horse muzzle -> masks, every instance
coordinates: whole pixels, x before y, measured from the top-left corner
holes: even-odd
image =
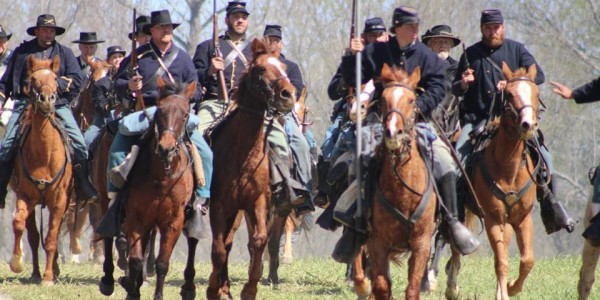
[[[519,124],[519,134],[521,139],[525,140],[529,140],[533,138],[539,127],[537,122],[523,121]]]
[[[406,133],[402,132],[394,135],[390,135],[386,133],[385,141],[385,145],[388,150],[394,151],[399,150],[402,152],[406,151],[409,146],[410,136]]]

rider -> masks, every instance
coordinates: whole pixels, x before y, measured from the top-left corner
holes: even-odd
[[[8,42],[12,36],[12,33],[7,33],[2,25],[0,23],[0,68],[2,68],[2,71],[0,73],[3,73],[3,69],[7,66],[11,55],[13,51],[6,46],[8,46]]]
[[[119,45],[107,47],[107,57],[106,62],[111,65],[111,67],[108,74],[95,82],[92,88],[92,98],[94,103],[95,113],[93,120],[89,127],[84,134],[85,141],[87,148],[93,151],[91,145],[98,135],[101,129],[108,121],[113,119],[111,112],[112,107],[115,103],[116,97],[113,87],[113,77],[119,68],[121,62],[124,58],[126,51]]]
[[[504,20],[500,10],[490,9],[482,11],[480,25],[482,40],[466,49],[467,60],[462,55],[458,68],[456,77],[453,82],[453,93],[457,96],[464,96],[460,110],[460,115],[462,127],[461,134],[456,143],[456,149],[463,165],[467,162],[467,159],[473,151],[474,146],[470,141],[471,131],[477,131],[490,116],[491,104],[504,89],[507,83],[500,66],[504,61],[512,71],[522,67],[527,68],[535,63],[537,70],[535,83],[539,85],[543,83],[545,79],[544,73],[533,57],[523,44],[509,39],[504,39]],[[549,176],[553,170],[551,155],[541,139],[539,150],[548,169],[542,172],[547,177],[548,184],[538,186],[537,196],[541,206],[542,220],[548,234],[552,233],[564,228],[569,232],[573,231],[575,223],[568,215],[560,202],[554,202],[554,188]],[[496,101],[495,112],[499,107],[501,101]]]
[[[155,106],[159,96],[156,81],[156,76],[161,76],[168,82],[179,82],[188,83],[198,80],[190,57],[184,50],[176,46],[172,41],[173,31],[180,24],[171,22],[170,12],[165,10],[151,12],[151,22],[143,27],[143,31],[152,37],[150,43],[137,48],[138,66],[138,74],[134,75],[129,71],[131,55],[124,59],[120,67],[114,84],[116,93],[121,97],[127,97],[131,98],[133,93],[142,92],[146,112],[152,116],[155,111]],[[119,129],[111,146],[108,165],[109,175],[108,193],[111,200],[123,198],[116,196],[116,192],[124,186],[127,176],[140,149],[136,144],[140,135],[148,129],[149,121],[140,122],[140,119],[144,119],[144,112],[140,111],[127,116],[120,121]],[[212,171],[212,152],[200,134],[197,130],[190,131],[190,126],[194,128],[197,124],[197,120],[190,115],[187,127],[190,132],[190,140],[196,146],[201,157],[206,181],[203,187],[196,186],[195,197],[203,204],[210,196],[210,187]],[[198,89],[191,102],[196,101],[201,94],[201,88],[198,84]],[[102,235],[109,235],[102,229],[97,229]],[[131,149],[131,154],[126,162],[125,158]]]
[[[396,35],[386,43],[377,43],[364,46],[360,39],[353,39],[351,43],[352,55],[342,57],[342,74],[345,81],[352,85],[355,80],[355,53],[363,51],[362,72],[362,83],[366,83],[370,80],[378,78],[384,63],[401,67],[410,74],[418,66],[421,71],[421,79],[418,85],[425,90],[417,98],[416,105],[421,116],[418,120],[418,128],[427,132],[426,136],[433,139],[431,144],[433,159],[433,174],[436,180],[446,210],[443,220],[445,225],[442,231],[445,235],[458,249],[464,255],[471,253],[478,247],[479,243],[468,230],[464,230],[457,219],[458,215],[456,188],[456,165],[450,154],[450,146],[437,137],[434,127],[427,121],[431,116],[431,112],[442,100],[445,94],[444,81],[446,69],[443,62],[426,46],[418,40],[418,31],[420,19],[415,8],[404,6],[395,8],[390,31]]]
[[[143,28],[146,24],[150,24],[150,16],[141,15],[136,18],[136,31],[128,34],[129,39],[133,41],[134,34],[135,36],[138,47],[146,44],[150,42],[151,36],[147,34],[144,33]]]
[[[56,115],[61,119],[65,129],[73,143],[74,153],[74,161],[73,168],[75,175],[77,191],[82,201],[92,201],[97,199],[97,193],[89,181],[87,169],[88,152],[83,137],[68,105],[79,92],[83,77],[72,50],[56,42],[55,37],[64,33],[65,29],[56,25],[55,16],[48,14],[38,16],[36,26],[27,28],[27,33],[35,38],[29,41],[24,42],[14,51],[7,68],[0,82],[0,108],[9,96],[16,100],[14,111],[6,127],[6,132],[0,147],[0,208],[4,208],[8,182],[12,173],[17,144],[15,140],[19,128],[18,122],[27,104],[27,96],[22,92],[28,78],[26,59],[28,55],[33,55],[39,58],[51,59],[58,55],[60,59],[60,68],[58,72],[58,98],[56,102]]]
[[[82,84],[82,88],[86,86],[87,82],[91,74],[91,70],[88,61],[90,60],[95,62],[99,60],[99,58],[95,56],[99,43],[103,43],[105,40],[98,40],[96,32],[80,32],[80,38],[71,42],[79,44],[80,56],[76,57],[78,63],[85,77]]]

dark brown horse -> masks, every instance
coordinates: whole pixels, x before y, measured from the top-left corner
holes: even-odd
[[[207,291],[207,299],[215,299],[232,298],[230,291],[230,281],[228,275],[228,256],[232,246],[234,234],[244,214],[249,234],[248,248],[250,253],[249,278],[241,293],[241,299],[256,299],[257,285],[262,275],[262,256],[269,236],[277,236],[269,229],[269,223],[273,223],[272,228],[283,229],[283,221],[289,210],[280,214],[275,212],[271,198],[269,160],[264,121],[273,121],[273,116],[291,110],[295,101],[295,89],[287,77],[284,64],[277,58],[268,53],[265,45],[260,40],[254,40],[251,45],[253,59],[246,73],[241,77],[238,90],[234,98],[238,108],[221,126],[217,135],[213,140],[214,165],[213,182],[211,186],[210,218],[213,239],[211,259],[213,267],[209,280]],[[271,259],[278,259],[278,255],[270,253]],[[275,242],[279,243],[280,232]]]
[[[405,295],[406,299],[419,299],[421,276],[425,270],[430,251],[431,238],[436,225],[436,210],[437,200],[433,188],[433,178],[418,150],[415,115],[416,107],[416,95],[414,91],[420,79],[420,70],[418,66],[409,76],[402,70],[390,68],[385,64],[382,70],[381,79],[385,87],[382,97],[381,111],[383,119],[384,140],[378,149],[377,161],[371,162],[379,165],[380,173],[376,177],[371,194],[372,207],[369,219],[369,230],[366,247],[369,256],[372,294],[370,298],[377,299],[392,299],[389,260],[402,252],[412,252],[408,261],[408,284]],[[367,280],[362,269],[362,257],[358,254],[355,265],[356,270],[354,278],[356,293],[365,298],[370,292]]]
[[[525,143],[534,137],[538,127],[539,90],[534,81],[537,71],[536,66],[532,65],[526,70],[522,68],[513,73],[504,62],[502,68],[507,81],[502,104],[503,109],[497,122],[497,131],[474,168],[473,184],[485,216],[484,224],[495,258],[495,271],[497,278],[497,299],[506,299],[521,292],[526,278],[533,267],[534,261],[532,242],[533,236],[533,223],[531,214],[536,194],[534,177],[538,168],[534,163]],[[516,235],[520,258],[519,276],[516,280],[508,282],[508,249],[513,233]]]
[[[157,81],[159,96],[156,113],[150,129],[152,133],[146,142],[142,143],[140,153],[136,164],[132,170],[124,193],[126,198],[126,220],[124,225],[129,247],[129,276],[120,281],[128,293],[128,299],[139,299],[143,277],[142,273],[145,249],[148,244],[151,230],[158,226],[161,237],[156,266],[157,279],[154,299],[162,299],[165,278],[169,268],[170,256],[184,225],[184,207],[191,198],[194,185],[191,164],[191,156],[185,142],[185,128],[190,109],[189,101],[196,91],[196,82],[189,84],[166,84],[160,76]],[[185,282],[181,293],[195,293],[193,261],[197,240],[188,238],[188,244],[193,246],[185,273]],[[106,274],[101,283],[108,284],[113,274]]]
[[[60,224],[67,207],[69,194],[73,189],[72,166],[68,158],[68,154],[56,120],[54,103],[57,99],[57,73],[60,67],[60,59],[57,55],[51,60],[40,60],[32,56],[28,56],[28,78],[29,86],[24,87],[24,92],[28,97],[29,104],[24,113],[25,117],[22,127],[31,127],[25,135],[23,145],[18,149],[11,186],[16,195],[16,211],[13,222],[13,228],[15,237],[13,254],[9,265],[12,271],[18,273],[23,270],[21,243],[21,237],[26,226],[28,233],[28,238],[32,252],[33,268],[32,279],[41,280],[43,285],[52,285],[59,274],[59,269],[57,263],[57,240]],[[48,234],[42,244],[46,254],[46,268],[42,278],[40,274],[38,252],[40,234],[37,229],[34,210],[37,205],[47,206],[49,212],[48,227]]]
[[[83,207],[76,201],[71,201],[65,217],[70,239],[69,247],[72,253],[71,262],[79,263],[79,256],[82,251],[80,240],[83,231],[88,223],[95,230],[100,220],[102,213],[99,204],[104,200],[108,204],[105,185],[106,178],[98,178],[93,170],[91,173],[92,181],[98,191],[99,201],[86,203]],[[92,95],[92,87],[97,81],[111,73],[113,66],[102,60],[96,61],[88,61],[91,72],[87,85],[81,93],[77,105],[73,109],[74,115],[82,131],[85,131],[91,123],[94,115],[94,111]],[[97,262],[103,261],[103,248],[98,236],[94,235],[90,242],[90,258]],[[108,152],[104,152],[96,151],[96,154],[102,154],[94,156],[94,167],[98,162],[107,161]],[[100,150],[107,145],[100,141],[99,146]],[[74,198],[78,195],[73,194]]]

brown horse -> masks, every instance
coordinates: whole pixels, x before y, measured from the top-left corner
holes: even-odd
[[[161,236],[156,268],[157,281],[153,299],[162,299],[165,278],[169,268],[170,256],[184,225],[184,207],[191,198],[194,185],[191,166],[192,158],[184,140],[186,135],[185,128],[190,110],[189,101],[196,91],[196,82],[189,84],[167,84],[158,76],[157,84],[159,91],[159,98],[150,136],[147,141],[142,144],[137,163],[132,170],[123,196],[127,198],[125,229],[130,250],[128,259],[129,265],[129,276],[120,281],[128,294],[128,299],[139,299],[143,277],[142,273],[145,249],[148,244],[151,230],[158,226]],[[193,244],[194,251],[190,252],[191,265],[189,257],[185,272],[185,282],[181,293],[194,293],[195,287],[193,281],[194,271],[193,260],[197,240],[188,238],[188,244]]]
[[[418,149],[415,125],[416,97],[414,90],[420,79],[420,70],[417,66],[410,76],[402,70],[392,69],[385,65],[382,70],[381,79],[385,87],[382,97],[381,111],[383,119],[384,140],[378,148],[377,158],[371,163],[378,165],[379,172],[372,184],[371,198],[372,206],[369,219],[369,230],[366,247],[369,256],[372,299],[391,299],[391,280],[389,276],[389,260],[401,253],[410,251],[411,255],[408,262],[408,284],[405,295],[406,299],[419,299],[421,274],[425,271],[430,251],[431,238],[436,225],[436,213],[437,199],[433,189],[434,181]],[[356,293],[361,297],[365,297],[371,292],[362,265],[362,254],[356,257],[354,281]]]
[[[211,259],[213,267],[209,280],[207,291],[207,299],[215,299],[232,298],[230,291],[230,283],[228,275],[228,256],[232,246],[234,234],[244,213],[249,235],[248,249],[250,253],[249,278],[241,293],[241,299],[256,299],[257,285],[262,275],[262,255],[269,236],[281,236],[273,233],[270,229],[277,228],[280,232],[289,210],[279,213],[275,212],[271,197],[269,161],[264,121],[274,122],[274,116],[291,110],[296,100],[294,96],[295,90],[286,75],[285,66],[279,59],[268,53],[265,45],[260,41],[255,39],[251,46],[253,58],[246,72],[240,79],[239,87],[234,98],[238,108],[221,126],[212,143],[214,172],[211,188],[210,219],[213,239]],[[270,252],[271,260],[278,259],[278,255]],[[279,237],[275,248],[278,252]]]
[[[94,176],[96,172],[92,171],[90,175],[93,183],[98,190],[99,202],[86,203],[82,208],[77,201],[71,201],[65,217],[70,239],[69,247],[72,254],[71,262],[79,263],[79,256],[82,251],[80,240],[85,226],[90,223],[94,232],[102,216],[99,204],[104,200],[108,204],[105,185],[106,178],[99,178],[107,176]],[[113,68],[113,66],[106,62],[101,60],[93,61],[88,61],[90,67],[91,75],[85,88],[80,94],[79,100],[77,106],[73,107],[74,115],[82,131],[85,131],[91,123],[94,115],[94,111],[92,95],[92,88],[95,83],[102,78],[109,75]],[[90,258],[97,262],[103,261],[103,248],[98,236],[94,235],[89,244],[90,250]],[[106,147],[106,142],[102,141],[99,144],[99,148],[94,159],[93,166],[107,161],[108,151],[99,151]],[[110,148],[111,138],[107,147]],[[103,171],[105,174],[106,165]]]
[[[68,154],[56,120],[54,104],[57,98],[57,73],[60,67],[60,59],[57,55],[51,60],[41,60],[29,55],[28,60],[28,78],[29,86],[24,87],[24,92],[29,98],[29,104],[25,111],[24,127],[30,127],[23,137],[25,139],[18,151],[11,186],[16,195],[16,211],[13,222],[13,228],[15,237],[13,254],[10,263],[10,269],[17,274],[23,270],[21,243],[21,237],[26,226],[28,233],[28,238],[32,252],[33,268],[32,279],[41,280],[43,285],[52,285],[59,274],[59,268],[57,262],[57,239],[61,221],[67,207],[69,194],[73,189],[72,166],[68,158]],[[38,253],[40,234],[37,229],[34,210],[36,206],[41,204],[49,209],[48,232],[46,238],[41,242],[46,252],[46,268],[42,279],[40,275]]]
[[[531,213],[536,195],[534,177],[539,167],[534,165],[526,145],[527,141],[534,137],[538,127],[539,90],[534,81],[537,72],[536,65],[531,65],[526,71],[523,67],[513,73],[504,62],[502,68],[507,81],[502,104],[503,109],[500,115],[496,132],[476,163],[472,179],[476,193],[485,216],[484,224],[495,258],[495,268],[497,279],[497,299],[506,299],[521,292],[526,278],[533,267],[534,259],[532,243],[533,233],[533,223]],[[508,247],[514,231],[521,257],[518,278],[508,283]],[[448,274],[449,279],[453,277],[458,274]]]

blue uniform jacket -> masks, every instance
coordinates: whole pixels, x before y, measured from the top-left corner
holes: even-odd
[[[421,70],[421,79],[417,85],[426,91],[417,97],[416,105],[424,116],[429,117],[433,109],[443,100],[446,92],[444,86],[446,68],[443,61],[426,46],[418,41],[404,49],[400,49],[398,42],[393,36],[388,42],[380,43],[373,43],[365,46],[363,53],[362,70],[362,84],[366,83],[371,79],[378,79],[384,64],[395,65],[405,69],[410,74],[418,65]],[[355,55],[342,57],[342,75],[344,80],[350,85],[354,85],[355,81]]]
[[[280,54],[279,60],[286,64],[288,78],[292,84],[296,89],[296,96],[297,100],[300,97],[302,89],[305,87],[301,72],[298,65],[294,62],[287,60],[283,54]]]
[[[543,83],[545,79],[544,73],[539,65],[523,44],[509,39],[504,39],[502,45],[496,49],[491,49],[484,45],[481,41],[467,48],[466,53],[470,67],[474,71],[475,81],[469,87],[466,92],[461,90],[460,85],[462,78],[462,74],[466,69],[466,62],[462,54],[452,88],[453,94],[457,96],[464,96],[463,104],[461,107],[461,120],[466,123],[478,124],[481,121],[489,118],[490,105],[496,92],[496,86],[499,81],[504,79],[504,75],[490,64],[484,57],[488,56],[501,68],[502,62],[506,62],[509,68],[514,71],[520,67],[528,68],[531,64],[536,64],[537,68],[537,75],[534,82],[539,85]],[[501,105],[498,100],[495,105]]]
[[[37,38],[24,42],[15,49],[9,61],[7,68],[0,81],[0,91],[6,98],[11,97],[14,99],[23,99],[22,89],[27,79],[27,57],[32,54],[40,58],[43,51],[46,50],[45,55],[51,59],[58,55],[60,58],[60,67],[58,73],[58,98],[55,104],[57,106],[62,106],[71,102],[74,97],[78,95],[81,88],[83,76],[71,49],[54,41],[48,49],[44,49],[39,46]]]
[[[199,44],[196,49],[194,54],[193,61],[200,82],[206,89],[204,99],[217,99],[218,95],[218,84],[216,74],[212,76],[208,74],[213,56],[214,52],[213,39],[209,39]],[[240,57],[238,56],[232,64],[225,68],[224,73],[226,87],[228,91],[237,86],[239,78],[246,67]],[[219,38],[219,47],[224,60],[230,52],[235,51],[226,41],[231,39],[226,35],[221,35]],[[240,49],[244,55],[248,62],[250,62],[252,58],[250,43],[243,49]]]
[[[138,72],[143,78],[143,84],[142,88],[144,103],[147,107],[151,106],[155,106],[158,99],[158,92],[155,75],[160,65],[157,57],[162,52],[151,42],[141,46],[137,49],[138,59]],[[172,51],[178,51],[177,55],[173,62],[167,67],[174,80],[178,83],[189,83],[198,79],[190,56],[182,49],[172,44],[172,46],[165,52],[161,58],[164,61]],[[121,62],[115,81],[114,87],[118,96],[125,98],[130,98],[131,94],[128,88],[128,81],[132,76],[130,70],[130,55]],[[198,84],[196,92],[190,102],[197,102],[201,97],[201,84]],[[166,82],[170,82],[169,75],[165,72],[162,77]]]
[[[600,101],[600,77],[574,90],[572,94],[574,99],[578,103],[587,103],[591,102]]]

